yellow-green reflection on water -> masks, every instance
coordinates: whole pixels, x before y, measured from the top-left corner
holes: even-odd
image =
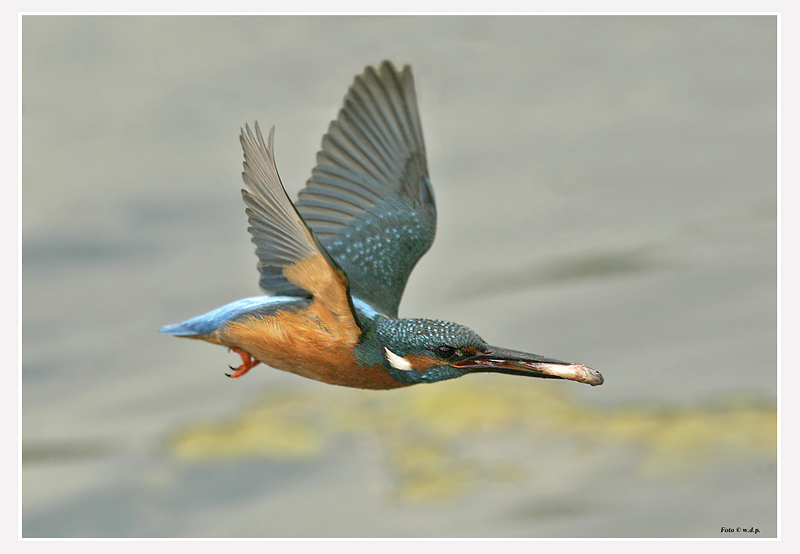
[[[245,457],[300,458],[323,456],[326,446],[338,437],[349,436],[377,442],[383,460],[395,477],[396,495],[401,499],[419,502],[445,500],[464,493],[475,480],[512,481],[522,478],[526,470],[503,456],[503,448],[538,451],[567,443],[592,453],[586,459],[611,450],[633,449],[641,473],[673,472],[744,457],[773,461],[777,453],[777,407],[742,397],[689,408],[619,407],[602,409],[575,399],[553,383],[524,383],[511,379],[489,380],[465,379],[387,393],[348,390],[275,392],[231,421],[187,428],[173,437],[169,448],[175,456],[186,459],[239,458]]]

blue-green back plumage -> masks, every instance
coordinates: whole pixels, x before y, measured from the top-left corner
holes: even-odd
[[[308,301],[293,297],[271,296],[261,296],[241,299],[227,304],[201,315],[182,322],[161,327],[159,332],[176,336],[190,337],[200,335],[207,335],[217,330],[220,326],[245,314],[252,314],[273,315],[277,310],[295,309],[299,306],[308,303]]]

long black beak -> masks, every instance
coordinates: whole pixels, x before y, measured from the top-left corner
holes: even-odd
[[[473,372],[483,372],[502,373],[542,378],[556,378],[576,381],[595,386],[603,384],[604,380],[600,372],[581,364],[573,364],[533,354],[498,347],[490,346],[489,351],[461,360],[453,365],[466,368]]]

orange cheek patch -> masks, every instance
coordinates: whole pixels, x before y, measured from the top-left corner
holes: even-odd
[[[412,370],[422,372],[435,365],[442,365],[443,361],[427,356],[410,354],[404,357],[411,365]]]
[[[461,354],[465,357],[471,357],[476,355],[480,352],[479,351],[478,349],[472,346],[467,346],[460,349]]]

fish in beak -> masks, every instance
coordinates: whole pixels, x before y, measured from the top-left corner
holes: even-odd
[[[454,363],[452,365],[467,369],[471,372],[503,373],[541,378],[551,378],[571,380],[595,386],[603,384],[604,380],[600,372],[585,365],[566,362],[524,352],[491,346],[488,351],[479,353]]]

